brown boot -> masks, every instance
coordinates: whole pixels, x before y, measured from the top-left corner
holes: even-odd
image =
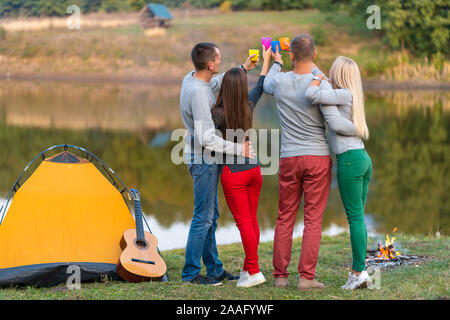
[[[289,285],[288,278],[284,277],[277,277],[279,278],[275,278],[274,283],[274,287],[279,288],[283,288],[288,286]]]
[[[324,284],[317,281],[316,279],[310,280],[302,278],[299,278],[297,289],[298,287],[298,290],[304,290],[321,289],[325,288],[325,285]]]

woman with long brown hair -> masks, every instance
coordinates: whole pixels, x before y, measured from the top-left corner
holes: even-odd
[[[262,183],[262,176],[258,160],[234,156],[234,159],[225,159],[224,165],[221,176],[221,180],[226,200],[240,233],[245,253],[244,264],[237,287],[251,287],[266,282],[265,278],[259,268],[257,252],[259,243],[260,232],[257,217],[257,209]],[[263,91],[264,78],[268,71],[270,59],[272,55],[271,47],[266,51],[263,46],[263,57],[264,61],[261,73],[256,86],[248,94],[247,77],[245,71],[241,68],[231,68],[224,76],[215,107],[212,110],[212,118],[217,129],[221,131],[225,139],[240,142],[248,138],[247,131],[252,128],[252,114]]]

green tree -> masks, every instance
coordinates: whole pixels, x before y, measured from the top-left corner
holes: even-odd
[[[138,11],[142,9],[146,4],[146,1],[144,0],[127,0],[130,7],[134,10]]]
[[[379,6],[381,10],[381,34],[386,42],[393,48],[404,48],[408,49],[417,56],[425,56],[432,57],[440,53],[446,56],[450,54],[450,21],[449,8],[450,4],[449,0],[371,0],[356,0],[348,2],[344,1],[352,14],[360,19],[361,23],[364,23],[368,16],[366,12],[368,6],[375,4]]]
[[[128,2],[126,2],[122,0],[102,0],[100,8],[100,10],[108,13],[120,11],[129,10],[130,8]]]

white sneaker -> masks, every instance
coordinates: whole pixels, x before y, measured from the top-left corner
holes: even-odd
[[[347,281],[342,287],[341,285],[341,289],[348,289],[348,286],[355,280],[356,276],[355,276],[350,272],[349,272]]]
[[[252,275],[248,274],[246,275],[244,280],[237,284],[237,287],[242,287],[247,288],[255,286],[263,283],[267,281],[261,271],[259,273]]]
[[[353,275],[354,278],[352,282],[348,284],[346,289],[353,290],[355,290],[359,288],[365,288],[372,285],[372,282],[366,270],[365,270],[361,272],[359,276],[357,276]]]
[[[237,286],[246,279],[246,277],[250,276],[249,275],[249,273],[247,271],[241,270],[239,280],[237,282]]]

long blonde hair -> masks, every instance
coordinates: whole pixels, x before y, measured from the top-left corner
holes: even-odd
[[[329,77],[330,75],[330,81],[333,87],[338,88],[346,88],[352,93],[352,120],[356,130],[357,136],[366,140],[369,138],[369,131],[366,123],[364,105],[364,96],[361,78],[358,66],[354,60],[343,56],[339,56],[334,62],[330,70]]]

